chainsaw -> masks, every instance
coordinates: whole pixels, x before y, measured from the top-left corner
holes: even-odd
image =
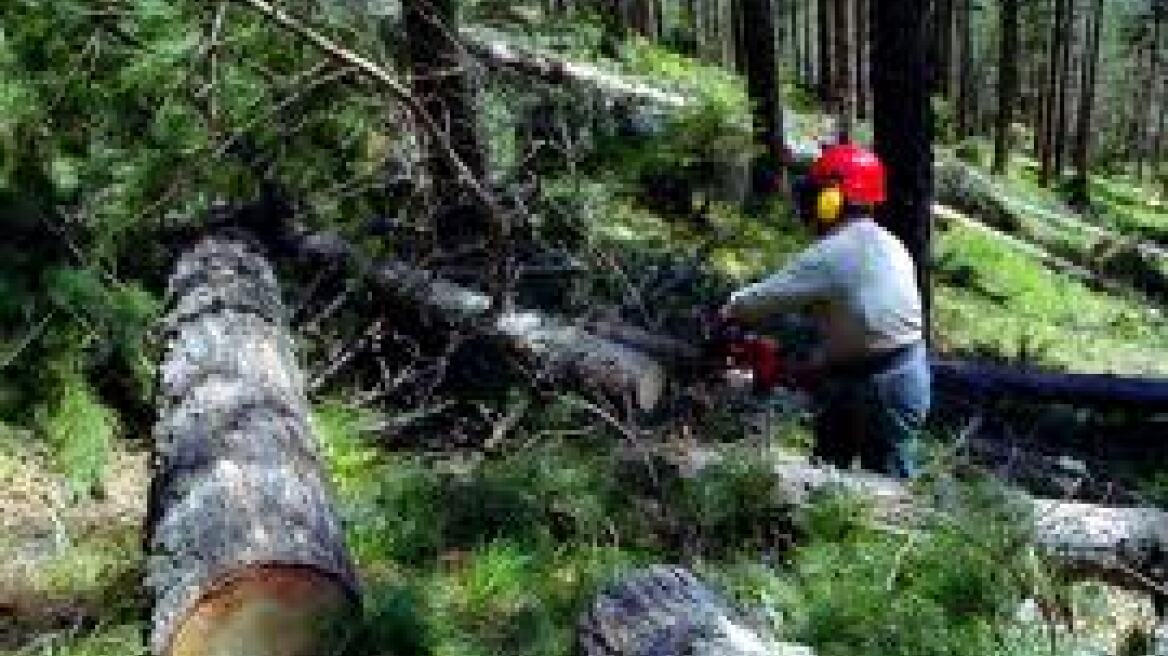
[[[784,381],[786,367],[777,341],[769,337],[759,335],[738,321],[722,317],[715,312],[706,311],[699,318],[702,330],[702,341],[701,348],[704,360],[711,373],[719,374],[735,387],[749,385],[756,396],[766,396]]]

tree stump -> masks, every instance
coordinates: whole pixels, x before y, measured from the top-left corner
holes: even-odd
[[[205,238],[184,254],[169,282],[169,311],[161,324],[167,348],[159,370],[158,418],[154,436],[153,474],[147,520],[147,587],[152,603],[149,644],[152,654],[171,656],[319,656],[336,647],[328,632],[357,607],[357,583],[316,450],[300,368],[296,361],[277,281],[268,263],[244,237],[227,235]]]

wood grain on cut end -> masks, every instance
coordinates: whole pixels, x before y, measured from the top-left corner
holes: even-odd
[[[308,569],[287,567],[265,567],[237,575],[206,594],[179,624],[165,656],[325,656],[338,650],[342,633],[336,629],[344,624],[352,610],[352,603],[343,587],[334,580]]]

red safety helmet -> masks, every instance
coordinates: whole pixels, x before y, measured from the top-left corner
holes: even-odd
[[[827,147],[812,165],[809,174],[812,183],[821,188],[836,186],[842,192],[845,202],[860,205],[876,205],[886,201],[886,175],[884,165],[874,153],[852,144],[841,144]]]

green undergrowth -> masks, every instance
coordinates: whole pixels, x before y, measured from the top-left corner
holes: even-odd
[[[432,459],[415,454],[383,452],[360,437],[361,414],[328,404],[314,415],[337,490],[350,544],[366,584],[366,626],[353,653],[470,654],[569,654],[578,617],[602,585],[637,566],[655,562],[685,562],[758,621],[771,626],[785,639],[813,645],[820,654],[1031,654],[1016,639],[1024,632],[1011,615],[1022,597],[1054,590],[1043,565],[1025,547],[1023,516],[1013,511],[991,485],[960,487],[944,514],[913,529],[887,531],[862,500],[826,494],[800,513],[786,503],[759,452],[731,449],[725,462],[691,478],[671,476],[664,469],[656,481],[634,475],[612,454],[612,444],[592,444],[549,438],[492,458]],[[759,534],[770,529],[783,536]]]
[[[1134,299],[1126,299],[1088,289],[1068,276],[1050,271],[1030,256],[1010,249],[982,233],[957,225],[937,235],[934,253],[936,285],[935,330],[943,350],[999,360],[1021,360],[1076,371],[1163,375],[1168,369],[1168,319],[1163,310]]]

